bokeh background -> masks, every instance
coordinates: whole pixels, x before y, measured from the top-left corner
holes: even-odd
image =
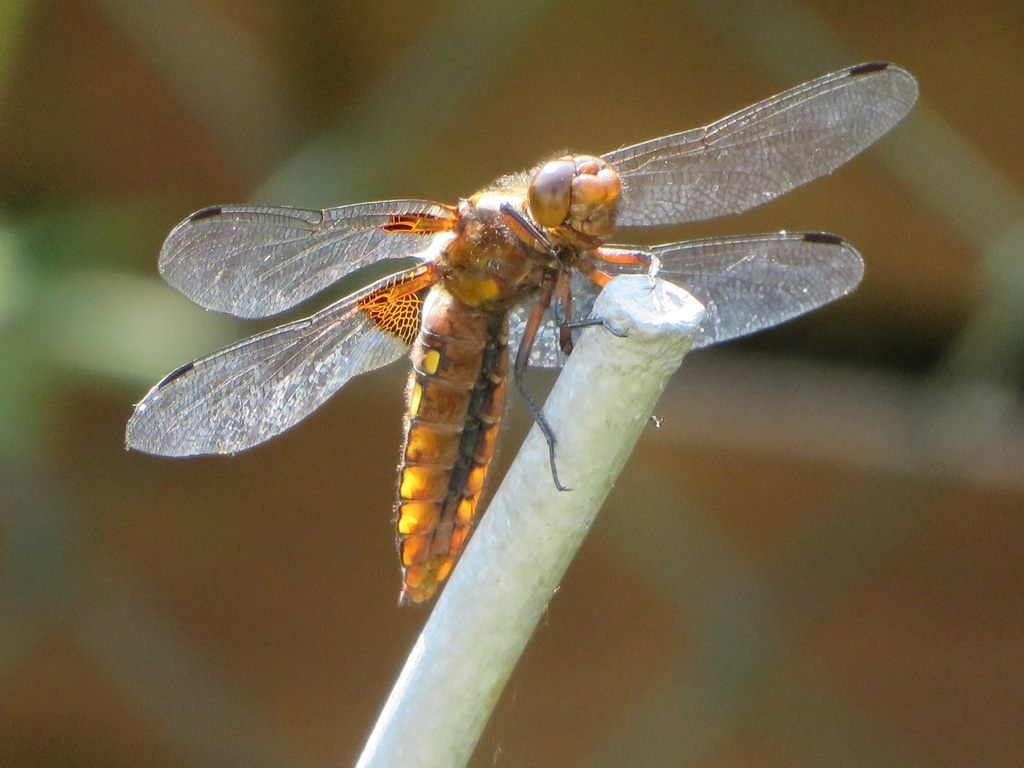
[[[5,0],[0,3],[0,766],[320,767],[352,764],[429,609],[400,609],[391,517],[405,372],[402,363],[355,381],[306,422],[270,443],[236,457],[171,460],[124,452],[122,430],[135,402],[166,371],[265,326],[203,312],[158,280],[155,261],[162,238],[187,213],[210,204],[252,201],[319,207],[388,196],[452,200],[564,148],[597,152],[706,123],[816,75],[861,61],[894,60],[919,77],[922,97],[911,116],[880,144],[832,175],[738,218],[641,234],[643,243],[757,231],[816,229],[842,234],[864,252],[868,275],[856,295],[775,331],[688,357],[657,410],[665,426],[647,431],[528,648],[472,761],[475,766],[1019,766],[1024,758],[1024,112],[1024,4],[1007,0],[850,2],[758,0],[588,2],[189,0]],[[493,485],[528,428],[525,409],[512,407]],[[530,384],[542,393],[552,378],[538,373]]]

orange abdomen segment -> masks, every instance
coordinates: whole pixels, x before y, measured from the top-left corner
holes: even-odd
[[[467,538],[493,452],[502,413],[508,362],[505,316],[472,310],[440,287],[433,288],[424,305],[422,327],[410,353],[413,365],[407,389],[408,405],[396,511],[399,550],[403,572],[402,600],[422,601],[431,597],[450,571]]]

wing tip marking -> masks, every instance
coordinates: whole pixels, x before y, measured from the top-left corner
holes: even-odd
[[[848,72],[848,77],[857,77],[888,69],[891,65],[887,62],[871,62],[852,67]]]
[[[838,246],[843,246],[847,244],[844,239],[834,234],[819,232],[811,232],[803,234],[802,238],[804,242],[823,244]]]
[[[191,223],[195,223],[204,219],[221,215],[223,211],[222,206],[213,206],[204,208],[190,215],[187,220]]]
[[[162,389],[177,379],[186,374],[195,368],[195,362],[190,362],[173,371],[162,379],[155,388],[157,390]]]

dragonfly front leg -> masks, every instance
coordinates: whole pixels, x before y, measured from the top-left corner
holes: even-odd
[[[552,477],[556,488],[560,491],[568,491],[572,489],[561,484],[558,478],[555,457],[555,436],[547,420],[531,399],[525,388],[524,377],[533,343],[554,292],[556,282],[554,276],[544,278],[541,287],[541,294],[532,309],[525,325],[513,368],[513,379],[536,424],[540,429],[547,443]]]
[[[595,317],[577,320],[570,320],[570,313],[567,307],[566,314],[566,320],[560,324],[560,328],[563,333],[563,339],[568,335],[570,330],[598,325],[620,338],[626,337],[628,333],[613,328],[605,318]],[[597,268],[593,263],[584,258],[579,258],[576,262],[576,267],[596,284],[603,288],[612,278],[610,274]],[[644,263],[639,260],[644,254],[630,254],[638,258],[628,263]],[[600,248],[594,250],[598,255],[602,252],[610,249]],[[563,351],[567,356],[571,350],[571,341],[568,352],[563,345]],[[568,280],[566,280],[566,291],[569,291]],[[568,299],[571,303],[571,291]]]

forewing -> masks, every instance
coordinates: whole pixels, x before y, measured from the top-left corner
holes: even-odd
[[[419,268],[385,279],[309,317],[262,333],[180,368],[153,387],[139,404],[126,429],[127,446],[149,453],[173,456],[237,452],[254,446],[291,427],[311,413],[354,376],[388,364],[405,354],[419,326],[420,296],[409,293],[400,305],[391,298],[395,285],[414,285],[425,276],[425,268]]]
[[[659,276],[689,291],[705,306],[706,316],[694,345],[701,347],[752,333],[779,324],[850,293],[860,283],[864,267],[862,258],[854,247],[837,236],[828,233],[781,233],[741,236],[665,244],[651,247],[647,251],[661,261]],[[643,273],[646,269],[640,265],[601,264],[611,273]],[[611,246],[612,249],[633,250],[623,246]]]
[[[383,259],[415,255],[427,248],[434,233],[450,229],[455,214],[453,208],[423,200],[397,200],[357,204],[319,211],[259,206],[210,207],[185,219],[169,234],[160,252],[159,268],[166,281],[202,307],[243,317],[262,317],[279,313],[314,295],[345,275]]]
[[[624,185],[617,221],[620,226],[643,226],[675,224],[712,218],[749,209],[838,168],[886,133],[906,115],[918,96],[917,82],[908,72],[893,64],[864,64],[817,78],[745,109],[708,126],[642,143],[606,154],[602,158],[619,170]]]

